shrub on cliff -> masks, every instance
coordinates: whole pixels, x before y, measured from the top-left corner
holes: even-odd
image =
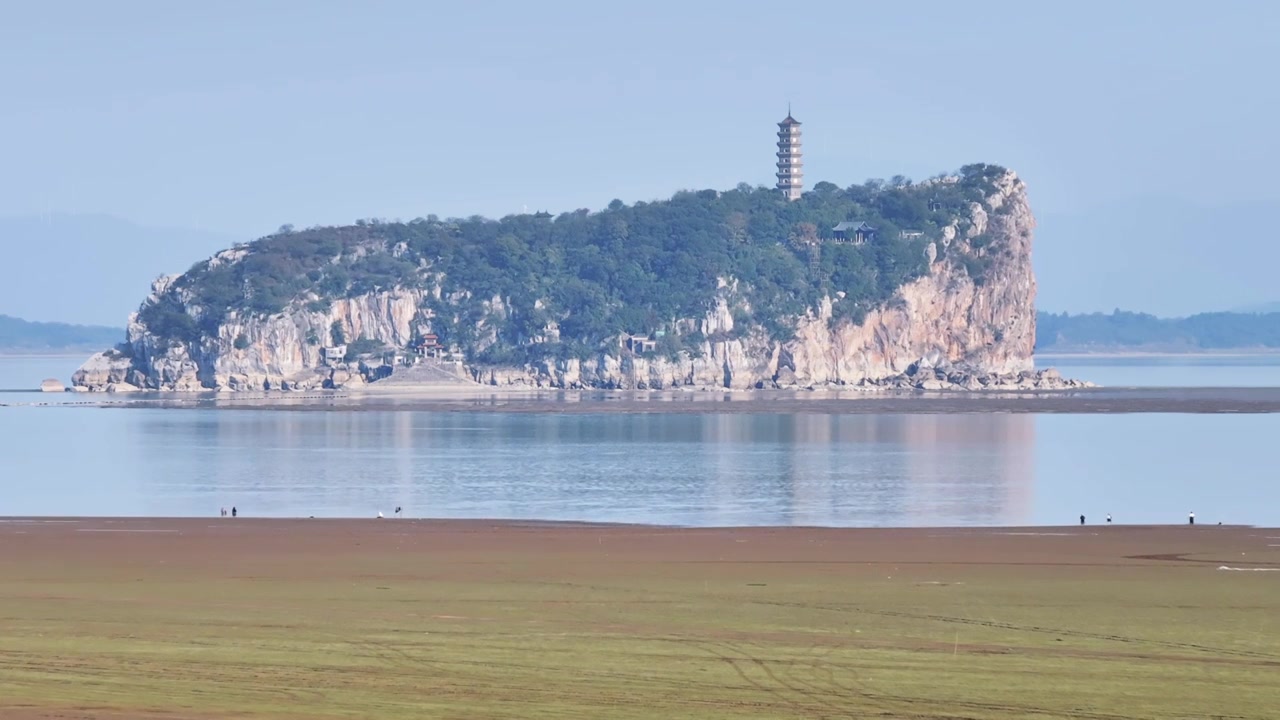
[[[400,287],[430,287],[439,282],[443,300],[432,303],[435,333],[471,352],[496,332],[499,343],[488,355],[584,356],[621,332],[649,332],[672,325],[677,318],[701,316],[714,302],[719,278],[735,278],[752,311],[751,321],[779,338],[789,336],[794,320],[826,294],[846,293],[840,313],[852,318],[890,297],[898,287],[928,271],[923,248],[972,201],[981,199],[1004,170],[995,166],[975,165],[964,168],[958,181],[914,184],[901,177],[891,186],[878,181],[843,189],[824,182],[794,203],[772,190],[741,185],[730,191],[682,191],[665,201],[627,205],[615,200],[605,211],[506,216],[500,220],[419,218],[409,223],[363,222],[351,227],[290,230],[248,244],[240,260],[201,262],[176,281],[164,299],[144,309],[142,319],[155,334],[182,340],[213,329],[230,312],[270,315],[292,305],[319,310],[333,299]],[[831,227],[848,220],[867,221],[879,232],[863,246],[831,243]],[[541,336],[549,319],[559,323],[560,345],[530,349],[530,338]],[[506,310],[498,319],[482,303],[500,297]],[[918,231],[924,235],[902,240],[899,230]]]

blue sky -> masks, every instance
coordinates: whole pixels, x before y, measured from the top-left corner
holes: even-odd
[[[675,189],[772,182],[773,132],[789,101],[806,128],[806,178],[846,184],[899,174],[919,179],[978,160],[1012,166],[1027,180],[1041,224],[1036,253],[1044,308],[1078,310],[1128,307],[1172,314],[1276,299],[1269,270],[1280,258],[1267,229],[1280,204],[1275,119],[1280,108],[1280,4],[1261,2],[912,2],[709,3],[687,2],[247,2],[55,2],[8,4],[0,15],[0,216],[101,212],[147,226],[181,228],[248,239],[280,226],[343,223],[362,217],[497,215],[546,208],[552,211],[666,197]],[[1148,235],[1138,214],[1166,212],[1174,219]]]

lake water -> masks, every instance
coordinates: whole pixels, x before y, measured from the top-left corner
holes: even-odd
[[[1072,523],[1083,512],[1095,523],[1110,511],[1118,522],[1183,522],[1190,510],[1202,521],[1280,526],[1280,489],[1271,442],[1280,435],[1280,415],[1135,414],[1131,415],[925,414],[856,415],[782,414],[539,414],[171,409],[106,409],[71,407],[0,407],[0,515],[216,516],[219,507],[236,505],[246,516],[370,516],[402,505],[410,516],[586,520],[698,525],[819,525],[842,526],[1035,525]],[[1280,383],[1280,365],[1205,365],[1144,367],[1089,364],[1098,375],[1195,379],[1206,385],[1239,385],[1227,377]],[[46,376],[67,377],[80,359],[0,359],[0,387],[31,387]],[[42,398],[41,394],[3,393],[0,403]],[[84,399],[70,394],[50,397],[61,402]]]
[[[1037,366],[1058,368],[1064,376],[1088,380],[1107,387],[1280,387],[1280,354],[1243,354],[1239,355],[1206,355],[1192,356],[1182,355],[1113,357],[1095,356],[1047,355],[1037,357]]]

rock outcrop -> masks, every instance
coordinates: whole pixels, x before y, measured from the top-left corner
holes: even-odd
[[[1006,171],[983,202],[972,202],[926,251],[929,273],[900,287],[888,301],[864,313],[842,312],[843,292],[825,298],[806,315],[795,319],[792,338],[774,341],[761,326],[740,326],[746,303],[735,279],[722,277],[714,306],[703,316],[676,320],[674,330],[703,339],[698,347],[668,356],[627,350],[622,344],[584,359],[570,358],[516,366],[468,363],[463,374],[484,386],[661,389],[679,387],[733,388],[844,386],[927,390],[1050,389],[1080,386],[1051,373],[1033,371],[1036,284],[1031,261],[1034,220],[1021,179]],[[77,390],[122,391],[136,388],[171,391],[304,390],[323,387],[351,387],[400,377],[398,369],[379,360],[362,363],[324,356],[339,335],[402,354],[414,339],[432,331],[432,306],[451,301],[437,288],[396,288],[325,302],[312,292],[296,298],[283,312],[264,317],[230,312],[217,323],[216,330],[187,340],[160,337],[134,314],[123,345],[90,358],[72,379]],[[510,311],[510,301],[497,296],[483,304],[484,316],[477,321],[478,336],[485,337]],[[204,309],[191,305],[169,276],[157,281],[143,307],[177,295],[198,322]],[[243,249],[221,252],[210,264],[241,262]],[[559,336],[554,320],[534,342]]]
[[[425,294],[416,290],[400,290],[337,300],[321,311],[299,306],[285,313],[265,318],[243,317],[233,313],[219,327],[216,335],[202,337],[199,342],[174,342],[156,336],[132,314],[125,342],[121,347],[94,355],[73,376],[73,385],[95,391],[126,384],[145,389],[188,392],[226,389],[232,391],[295,390],[348,386],[366,381],[358,366],[348,367],[345,362],[326,363],[322,355],[325,346],[333,345],[331,331],[338,326],[345,337],[366,338],[401,348],[410,342]],[[157,279],[146,303],[157,303],[176,278],[172,276]]]

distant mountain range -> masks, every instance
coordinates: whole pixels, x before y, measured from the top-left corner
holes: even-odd
[[[1261,313],[1280,313],[1280,301],[1277,301],[1241,307],[1232,309],[1231,312],[1238,313],[1250,313],[1254,314]]]
[[[1265,306],[1258,306],[1260,311],[1203,313],[1181,318],[1160,318],[1149,314],[1119,311],[1076,315],[1038,312],[1036,352],[1146,351],[1155,352],[1198,352],[1232,350],[1267,350],[1280,349],[1280,312],[1264,312]]]
[[[114,345],[122,340],[124,335],[123,329],[114,327],[78,325],[59,323],[30,322],[0,314],[0,352],[19,353],[62,352],[90,352]]]
[[[4,247],[0,271],[0,312],[28,319],[123,326],[156,276],[180,273],[219,250],[245,238],[192,229],[147,227],[107,215],[54,214],[43,216],[0,217],[0,247]]]

